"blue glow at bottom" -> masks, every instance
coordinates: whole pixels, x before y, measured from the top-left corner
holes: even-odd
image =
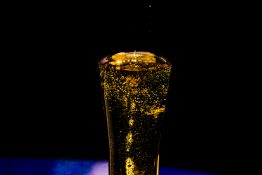
[[[108,161],[95,161],[89,160],[91,161],[75,160],[48,160],[16,159],[17,160],[9,159],[0,159],[0,175],[108,175]],[[180,170],[173,168],[161,167],[159,175],[215,175],[209,173]]]

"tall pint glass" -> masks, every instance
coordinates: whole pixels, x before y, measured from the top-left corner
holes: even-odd
[[[109,146],[109,175],[157,175],[159,171],[159,151],[161,130],[163,123],[163,118],[165,113],[171,68],[171,65],[167,59],[148,52],[121,52],[106,57],[100,60],[99,65],[101,83],[103,92],[104,110],[107,123]]]

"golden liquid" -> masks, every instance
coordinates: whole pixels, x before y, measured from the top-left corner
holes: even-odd
[[[154,175],[158,174],[158,165],[159,145],[162,121],[165,109],[171,66],[164,58],[155,56],[154,54],[147,52],[122,52],[102,59],[99,65],[101,75],[101,79],[104,95],[104,104],[108,127],[110,151],[110,175]]]

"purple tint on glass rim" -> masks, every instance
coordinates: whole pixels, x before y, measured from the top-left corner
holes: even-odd
[[[105,58],[101,59],[101,63],[103,64],[108,62],[109,61],[107,57],[103,57]]]

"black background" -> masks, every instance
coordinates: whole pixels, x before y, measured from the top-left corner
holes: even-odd
[[[121,2],[111,1],[96,1],[98,2],[82,3],[63,2],[59,3],[11,4],[10,10],[4,14],[7,20],[5,49],[6,53],[3,57],[6,62],[3,66],[2,91],[0,146],[0,157],[11,157],[104,159],[108,159],[108,145],[105,118],[103,114],[101,93],[97,63],[102,57],[121,51],[148,51],[167,57],[173,65],[168,106],[162,140],[161,149],[161,164],[180,168],[234,174],[240,169],[236,164],[239,154],[237,150],[240,136],[237,124],[239,110],[237,105],[243,102],[237,91],[239,79],[234,68],[238,65],[235,54],[237,40],[232,25],[237,18],[222,15],[218,4],[207,4],[208,8],[204,7],[202,3],[191,3],[155,1],[125,1]]]

